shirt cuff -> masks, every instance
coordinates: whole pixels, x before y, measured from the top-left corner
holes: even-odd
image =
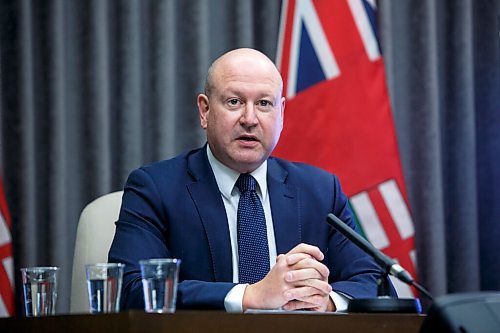
[[[227,312],[232,313],[243,313],[243,299],[244,293],[248,284],[238,284],[229,291],[224,300],[224,305]]]
[[[336,312],[343,312],[347,311],[349,300],[345,295],[332,291],[330,292],[330,297],[332,300],[336,308]]]

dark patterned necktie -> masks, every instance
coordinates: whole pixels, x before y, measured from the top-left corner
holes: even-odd
[[[236,183],[236,186],[241,193],[238,206],[237,219],[237,231],[239,264],[239,282],[252,284],[259,281],[266,276],[270,269],[266,224],[264,212],[261,202],[256,192],[256,181],[250,174],[241,174]]]

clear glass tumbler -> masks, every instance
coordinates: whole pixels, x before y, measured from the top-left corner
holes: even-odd
[[[27,317],[33,317],[54,315],[57,298],[57,279],[59,268],[57,267],[29,267],[27,268],[21,268],[24,294],[25,313]]]
[[[145,307],[145,312],[164,313],[174,313],[176,309],[176,302],[178,279],[179,269],[181,261],[180,259],[150,259],[138,261],[141,268]]]

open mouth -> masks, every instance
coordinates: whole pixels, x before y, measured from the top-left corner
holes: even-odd
[[[245,136],[241,136],[236,139],[239,140],[249,142],[256,142],[259,140],[256,137],[252,136],[247,136],[243,135]]]

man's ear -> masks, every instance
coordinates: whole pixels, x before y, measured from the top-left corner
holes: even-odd
[[[285,97],[282,97],[281,100],[281,129],[283,129],[284,124],[285,108],[286,101]]]
[[[199,94],[197,98],[197,102],[200,120],[200,124],[203,129],[207,129],[208,120],[209,106],[209,102],[208,97],[204,94]]]

